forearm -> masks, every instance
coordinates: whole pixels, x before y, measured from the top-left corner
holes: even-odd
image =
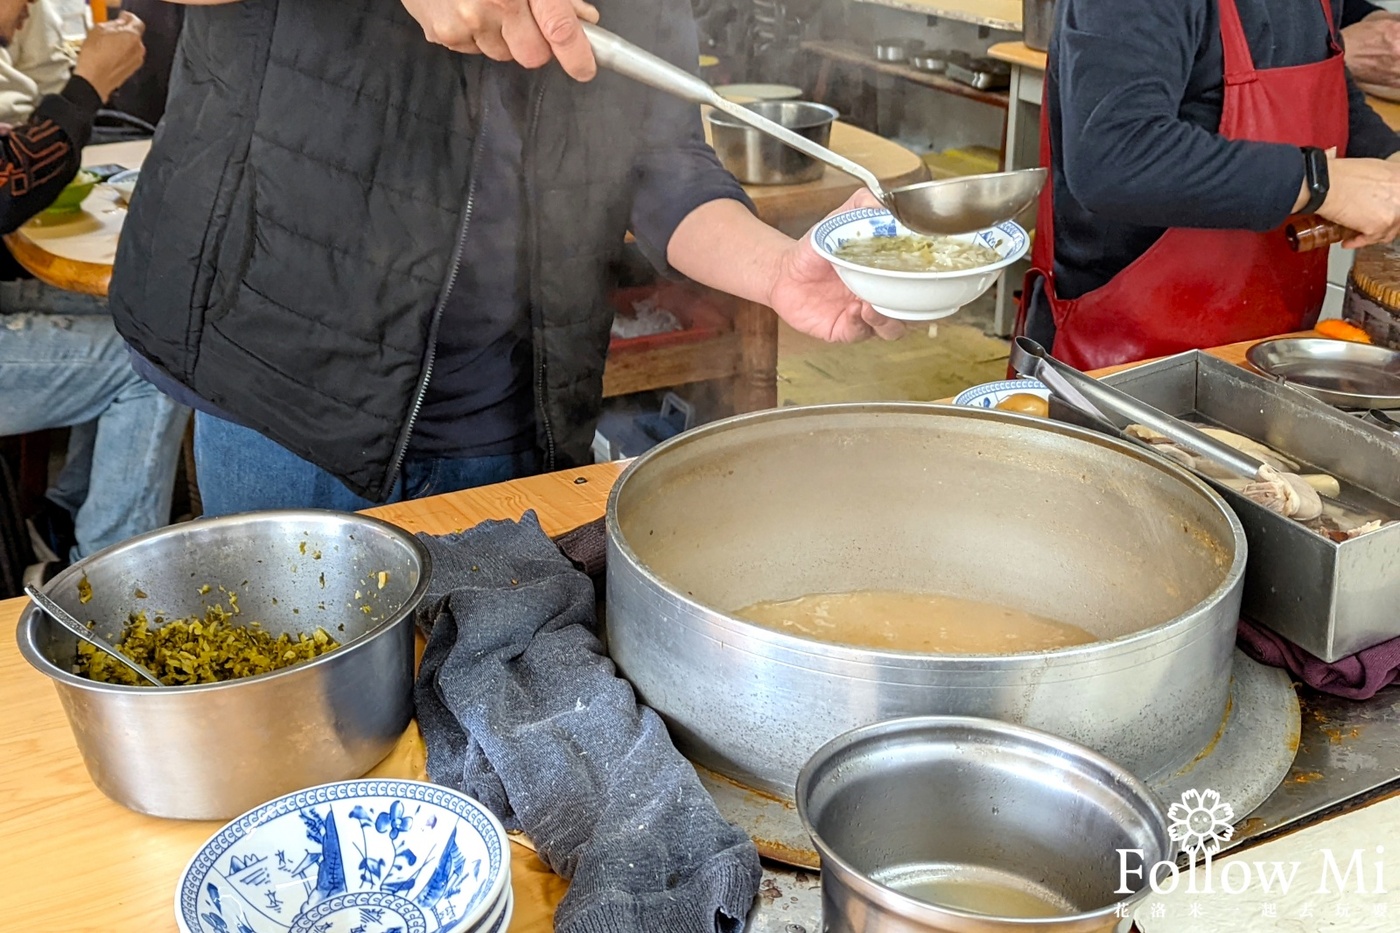
[[[672,267],[694,281],[718,290],[771,307],[771,290],[777,278],[783,253],[792,246],[792,239],[758,219],[740,202],[728,198],[704,203],[691,211],[677,227],[667,246],[667,260]]]
[[[1228,139],[1169,118],[1156,124],[1118,125],[1098,134],[1090,127],[1074,146],[1066,142],[1065,169],[1070,191],[1093,213],[1152,226],[1268,230],[1286,218],[1304,174],[1302,155],[1296,147]]]
[[[1125,29],[1119,5],[1091,0],[1066,0],[1065,18],[1058,28],[1059,63],[1051,77],[1057,83],[1052,100],[1061,129],[1060,153],[1070,194],[1090,211],[1108,218],[1149,226],[1267,230],[1286,218],[1303,175],[1303,160],[1295,147],[1228,139],[1181,116],[1199,44],[1208,25],[1205,2],[1152,3],[1139,0],[1132,5],[1133,27]]]

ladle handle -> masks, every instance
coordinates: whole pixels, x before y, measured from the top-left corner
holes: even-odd
[[[1021,374],[1036,377],[1044,374],[1045,369],[1068,384],[1099,411],[1100,418],[1103,411],[1110,412],[1131,424],[1139,424],[1157,432],[1183,448],[1207,459],[1221,467],[1247,479],[1259,478],[1266,465],[1261,461],[1217,440],[1193,427],[1050,356],[1038,343],[1025,337],[1017,337],[1013,343],[1011,360],[1014,367]]]
[[[882,202],[887,198],[878,179],[864,167],[747,108],[725,99],[703,80],[600,27],[584,22],[582,26],[599,65],[644,84],[695,104],[708,105],[766,134],[807,155],[858,179]]]
[[[43,611],[76,637],[112,656],[135,673],[154,685],[162,687],[167,686],[143,667],[133,662],[122,654],[104,639],[84,627],[56,602],[31,584],[26,584],[24,590],[27,596]]]

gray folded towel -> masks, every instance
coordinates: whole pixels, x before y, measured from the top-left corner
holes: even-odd
[[[744,833],[724,820],[688,762],[676,751],[657,713],[637,703],[631,685],[617,676],[596,635],[593,585],[544,534],[532,512],[519,522],[488,522],[455,536],[422,537],[433,558],[433,580],[418,621],[430,632],[415,690],[417,716],[427,748],[427,771],[433,781],[458,788],[486,804],[510,828],[523,829],[549,867],[572,882],[554,917],[558,933],[736,933],[743,930],[762,875],[757,850]]]

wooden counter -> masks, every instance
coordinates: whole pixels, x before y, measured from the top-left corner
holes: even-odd
[[[1400,133],[1400,103],[1388,101],[1372,96],[1368,96],[1367,100],[1372,107],[1392,129]]]
[[[52,685],[21,658],[12,633],[26,599],[0,601],[0,800],[4,801],[0,824],[0,928],[17,933],[171,933],[177,929],[172,903],[177,878],[194,851],[218,828],[218,823],[169,821],[138,815],[108,800],[91,783]],[[529,508],[536,511],[546,531],[554,535],[600,517],[622,464],[606,464],[376,509],[371,512],[410,530],[440,534],[462,529],[487,519],[516,518]],[[546,933],[552,930],[552,912],[566,888],[526,847],[512,846],[515,911],[511,932]],[[415,725],[373,775],[424,778],[424,747]],[[1246,343],[1210,351],[1222,359],[1242,364]]]
[[[988,50],[988,56],[1008,63],[1014,66],[1024,67],[1043,72],[1046,68],[1047,53],[1029,48],[1023,41],[1009,41],[992,45]]]

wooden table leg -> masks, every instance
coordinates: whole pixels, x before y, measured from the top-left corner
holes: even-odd
[[[740,338],[740,368],[732,383],[732,399],[735,414],[777,407],[778,318],[771,309],[753,302],[734,299],[734,327]]]

